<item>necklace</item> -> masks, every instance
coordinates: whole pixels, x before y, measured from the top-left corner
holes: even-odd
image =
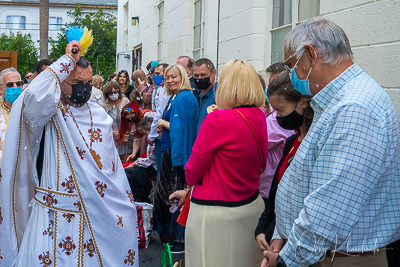
[[[85,144],[89,150],[99,169],[102,170],[103,166],[100,160],[101,158],[101,156],[100,155],[96,153],[96,151],[92,149],[92,144],[93,126],[93,120],[91,110],[88,104],[86,102],[86,105],[88,108],[90,116],[91,124],[91,128],[90,132],[91,134],[90,147],[87,143],[81,131],[71,110],[69,109],[67,109],[76,125],[77,128]]]
[[[9,110],[7,111],[11,111],[11,109],[6,103],[4,99],[3,100],[3,105]]]

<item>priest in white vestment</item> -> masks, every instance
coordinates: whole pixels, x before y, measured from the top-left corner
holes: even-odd
[[[0,267],[59,266],[63,267],[74,266],[139,266],[136,219],[136,210],[131,190],[114,144],[111,126],[113,121],[98,104],[86,101],[90,98],[92,71],[87,61],[72,52],[73,47],[81,48],[79,42],[73,41],[66,46],[66,54],[37,76],[14,103],[7,132],[5,143],[7,154],[1,162],[2,176],[0,180]]]

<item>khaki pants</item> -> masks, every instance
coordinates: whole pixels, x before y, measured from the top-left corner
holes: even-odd
[[[311,266],[316,267],[387,267],[388,265],[386,256],[386,252],[385,248],[382,248],[377,251],[373,253],[362,254],[358,256],[340,257],[336,256],[332,257],[326,257],[322,259],[317,263]]]

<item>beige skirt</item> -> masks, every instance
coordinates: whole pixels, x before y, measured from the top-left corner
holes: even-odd
[[[228,207],[199,205],[192,202],[190,205],[190,209],[185,232],[185,266],[190,267],[218,267],[222,266],[253,267],[259,267],[263,257],[254,236],[254,231],[259,218],[265,207],[262,198],[259,196],[256,200],[249,204],[238,207]]]

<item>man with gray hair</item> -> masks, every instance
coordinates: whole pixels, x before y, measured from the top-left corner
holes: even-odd
[[[11,67],[7,68],[0,72],[0,95],[3,97],[0,101],[0,163],[1,161],[3,152],[5,136],[11,110],[13,102],[18,98],[22,91],[23,82],[19,73],[15,68]]]
[[[381,88],[377,82],[353,62],[353,56],[348,38],[343,30],[331,21],[318,17],[304,21],[287,35],[284,40],[284,56],[294,87],[303,94],[313,96],[311,104],[314,110],[314,121],[291,163],[282,178],[276,197],[276,226],[270,247],[264,254],[263,266],[317,266],[398,266],[398,245],[400,237],[400,128],[399,117],[389,95]]]

